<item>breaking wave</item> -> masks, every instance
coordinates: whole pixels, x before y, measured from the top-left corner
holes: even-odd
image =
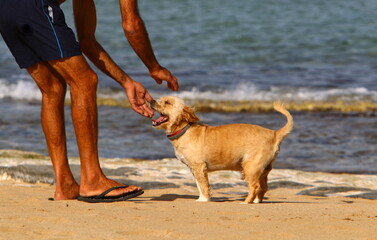
[[[278,100],[283,101],[289,110],[298,111],[330,111],[346,113],[349,112],[377,112],[377,91],[373,91],[362,87],[343,89],[338,88],[326,89],[282,87],[273,86],[268,89],[260,89],[252,83],[242,83],[228,89],[221,89],[209,90],[196,88],[194,87],[188,90],[184,90],[178,93],[168,93],[183,98],[189,104],[195,107],[198,111],[207,112],[213,111],[224,112],[266,112],[273,111],[272,102]],[[0,79],[0,99],[8,99],[20,101],[40,101],[41,97],[41,93],[37,87],[33,82],[22,79],[13,83],[8,83],[4,80]],[[125,95],[121,89],[99,88],[97,104],[103,106],[130,107]],[[152,90],[151,95],[157,98],[166,94],[160,93],[153,93]],[[70,101],[69,96],[67,93],[67,105]]]
[[[0,99],[7,99],[5,98],[16,100],[33,101],[42,99],[41,98],[41,94],[36,84],[30,81],[21,79],[13,83],[8,83],[4,80],[0,78]]]

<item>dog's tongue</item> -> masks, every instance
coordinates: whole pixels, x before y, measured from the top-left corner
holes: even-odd
[[[165,120],[165,117],[163,116],[161,116],[157,119],[152,119],[152,124],[155,125],[160,123]]]
[[[160,116],[159,118],[155,120],[153,118],[153,121],[158,122],[162,122],[165,118],[166,117]]]

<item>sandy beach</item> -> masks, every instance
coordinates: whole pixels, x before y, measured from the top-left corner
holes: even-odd
[[[31,183],[20,179],[31,179],[26,176],[35,167],[43,170],[45,174],[42,179],[47,179],[52,170],[47,158],[37,154],[14,151],[0,151],[0,162],[9,166],[2,168],[0,186],[1,199],[0,204],[0,239],[159,239],[369,239],[377,239],[377,203],[375,199],[377,175],[361,175],[306,172],[295,170],[274,169],[270,175],[269,185],[270,189],[263,204],[240,205],[247,192],[246,186],[235,172],[217,172],[210,175],[213,190],[213,202],[199,203],[194,200],[198,197],[194,181],[187,168],[175,159],[165,159],[157,161],[149,161],[133,159],[101,159],[102,166],[109,176],[125,183],[142,185],[146,191],[142,196],[125,202],[93,204],[76,201],[53,201],[47,200],[54,194],[54,186],[41,180]],[[70,163],[77,168],[78,160],[73,158]]]
[[[183,189],[162,189],[148,190],[141,197],[125,202],[106,204],[89,204],[73,200],[69,201],[47,201],[53,195],[54,187],[47,184],[23,184],[10,181],[1,182],[0,189],[2,199],[0,203],[0,239],[371,239],[377,239],[377,205],[375,200],[353,199],[342,197],[312,197],[295,195],[296,190],[288,189],[279,189],[271,190],[265,203],[261,204],[242,205],[238,196],[231,197],[227,194],[216,193],[215,202],[203,203],[195,203],[196,193]]]

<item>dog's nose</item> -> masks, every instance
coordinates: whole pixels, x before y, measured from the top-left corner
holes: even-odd
[[[150,103],[150,104],[153,108],[156,103],[155,99],[154,101],[153,99]]]

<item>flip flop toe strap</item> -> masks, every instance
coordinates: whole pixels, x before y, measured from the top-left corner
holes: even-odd
[[[96,199],[100,199],[106,197],[105,195],[114,190],[119,189],[130,187],[128,185],[124,185],[122,186],[118,186],[110,188],[106,190],[100,194],[93,198]]]

